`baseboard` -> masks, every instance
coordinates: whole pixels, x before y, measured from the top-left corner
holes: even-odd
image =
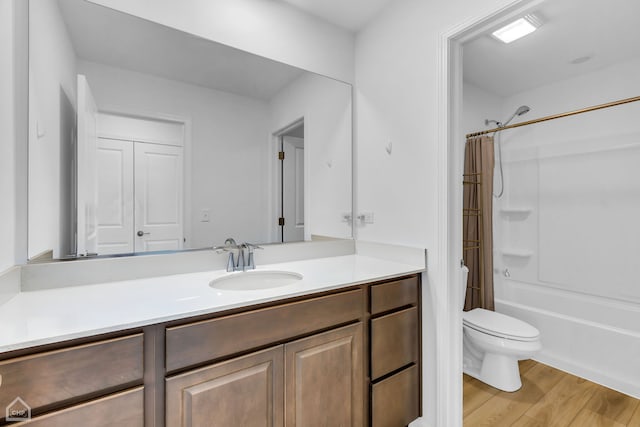
[[[420,417],[409,424],[408,427],[433,427],[427,421],[424,417]]]
[[[640,400],[640,386],[629,382],[624,382],[603,374],[594,370],[578,365],[570,361],[548,355],[543,352],[535,356],[533,360],[587,380],[630,396]]]

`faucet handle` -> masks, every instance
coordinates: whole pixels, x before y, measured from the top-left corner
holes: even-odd
[[[238,249],[242,246],[236,243],[235,239],[231,238],[227,238],[224,245],[222,246],[213,246],[213,248],[212,249],[218,253],[227,252],[233,249]]]
[[[241,245],[245,247],[246,247],[248,251],[248,258],[246,264],[246,268],[249,269],[255,269],[254,253],[253,252],[254,249],[263,249],[263,248],[257,245],[245,242]]]
[[[255,249],[264,249],[264,248],[258,245],[246,242],[241,245],[245,246],[249,251],[251,251]]]

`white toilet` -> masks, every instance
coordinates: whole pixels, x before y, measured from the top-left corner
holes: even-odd
[[[519,371],[518,360],[528,359],[541,349],[541,344],[539,331],[531,325],[525,322],[503,314],[483,309],[477,308],[463,313],[463,372],[477,379],[498,389],[509,392],[517,391],[522,385]],[[466,291],[467,277],[469,271],[467,267],[463,267],[463,284]],[[465,290],[462,300],[461,311],[464,306],[464,300]]]

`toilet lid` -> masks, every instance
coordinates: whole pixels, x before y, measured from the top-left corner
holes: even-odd
[[[525,322],[503,314],[479,308],[463,313],[463,324],[466,326],[487,334],[508,339],[523,341],[533,341],[539,338],[539,332],[536,328]]]

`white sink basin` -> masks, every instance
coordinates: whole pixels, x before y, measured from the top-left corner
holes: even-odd
[[[265,270],[253,270],[249,271],[232,273],[212,280],[209,284],[213,288],[225,290],[258,290],[275,288],[290,285],[300,280],[304,277],[299,273],[287,271]]]

